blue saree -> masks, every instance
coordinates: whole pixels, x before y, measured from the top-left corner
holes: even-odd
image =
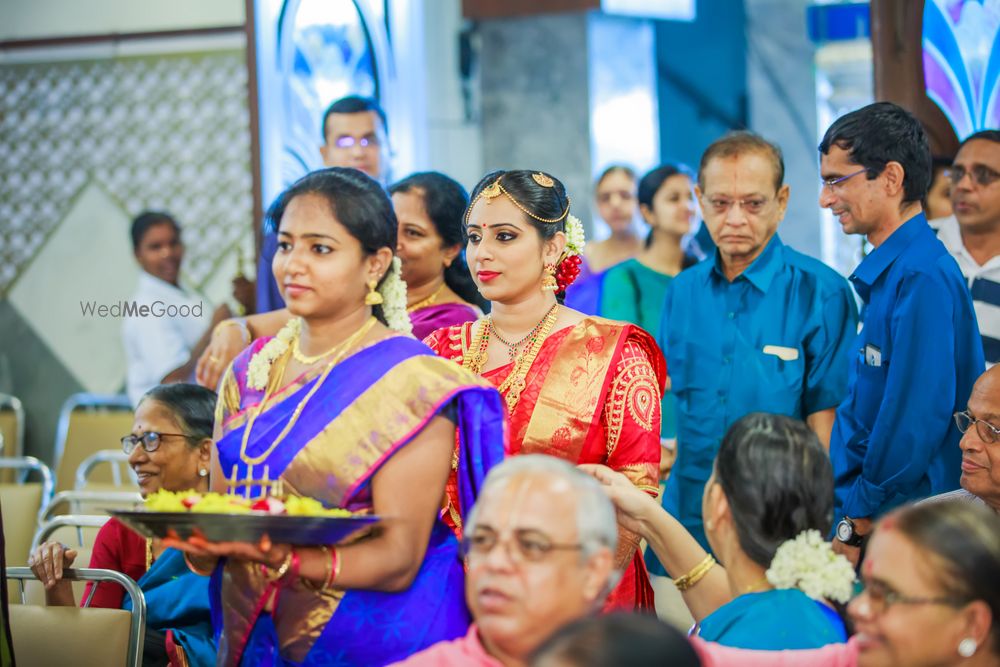
[[[828,644],[846,642],[847,636],[843,622],[834,610],[810,598],[799,589],[780,589],[741,595],[704,618],[696,627],[698,636],[705,640],[733,647],[748,649],[773,650],[818,648]]]
[[[209,612],[209,583],[207,579],[191,572],[184,561],[183,554],[175,549],[167,548],[152,564],[147,572],[136,582],[144,594],[147,612],[146,622],[148,627],[161,632],[170,632],[174,642],[182,647],[190,667],[206,667],[215,664],[216,649]],[[131,596],[125,595],[122,609],[132,611]]]
[[[220,465],[227,476],[261,479],[266,464],[270,480],[280,477],[289,493],[316,498],[326,505],[364,513],[372,511],[371,480],[383,464],[417,435],[435,415],[444,414],[456,422],[458,450],[454,463],[464,507],[472,507],[488,470],[503,459],[505,434],[504,407],[499,394],[488,383],[451,362],[435,356],[428,347],[409,337],[389,337],[358,352],[338,364],[311,398],[281,444],[263,461],[250,469],[239,453],[249,410],[263,399],[263,392],[248,388],[246,378],[248,360],[267,340],[258,341],[235,360],[221,387],[217,422],[223,424],[223,436],[217,444]],[[252,564],[232,560],[220,563],[212,577],[213,620],[219,635],[219,665],[382,665],[397,661],[436,642],[462,636],[471,622],[464,601],[464,573],[455,536],[438,518],[432,530],[422,566],[410,589],[398,593],[358,590],[316,592],[295,581],[279,588],[272,613],[263,611],[267,583]],[[252,459],[265,453],[322,373],[312,371],[276,392],[253,426],[245,458]]]

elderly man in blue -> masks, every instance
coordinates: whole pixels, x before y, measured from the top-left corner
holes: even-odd
[[[784,245],[775,233],[788,205],[789,185],[783,184],[784,168],[780,149],[753,133],[741,132],[727,135],[709,146],[701,160],[696,190],[709,231],[718,248],[713,256],[678,275],[668,288],[661,331],[671,384],[678,406],[678,455],[663,496],[663,505],[707,549],[701,518],[702,493],[724,434],[732,424],[750,412],[768,412],[805,420],[827,447],[836,407],[846,395],[851,343],[857,329],[856,305],[846,280],[829,267]],[[659,563],[647,561],[652,574],[665,574]]]
[[[875,248],[859,265],[850,279],[863,302],[863,328],[853,346],[854,356],[849,395],[839,407],[831,441],[831,456],[835,475],[836,549],[856,561],[863,536],[871,530],[871,520],[902,503],[958,488],[961,456],[958,444],[961,436],[951,414],[965,409],[973,384],[984,368],[983,350],[971,298],[958,266],[928,225],[920,205],[931,180],[931,156],[925,131],[911,114],[892,103],[876,103],[845,115],[830,125],[820,145],[822,186],[820,205],[831,210],[847,234],[864,234]]]

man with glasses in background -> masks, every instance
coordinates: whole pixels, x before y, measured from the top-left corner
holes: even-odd
[[[465,637],[434,645],[396,665],[403,667],[494,667],[527,664],[532,653],[549,637],[569,622],[597,613],[619,576],[613,563],[618,537],[615,509],[597,481],[565,461],[542,455],[525,455],[511,458],[490,470],[477,501],[465,524],[462,548],[466,563],[465,593],[474,621]]]
[[[857,563],[861,543],[876,518],[900,504],[957,488],[961,463],[960,432],[952,414],[965,408],[974,382],[983,370],[983,352],[969,291],[956,264],[928,224],[919,204],[930,184],[931,156],[925,131],[911,114],[892,103],[876,103],[845,115],[830,125],[819,147],[823,185],[819,202],[836,216],[846,234],[864,234],[874,248],[849,278],[863,302],[863,327],[852,347],[854,354],[852,380],[848,396],[839,406],[829,447],[835,475],[835,549]]]
[[[985,361],[989,368],[1000,361],[1000,181],[1000,130],[984,130],[971,135],[962,142],[949,173],[952,184],[951,194],[953,215],[937,222],[938,237],[958,264],[970,290],[983,343]]]
[[[995,512],[1000,513],[1000,366],[994,366],[981,375],[974,386],[965,410],[955,413],[956,424],[963,435],[959,443],[962,456],[960,484],[961,488],[929,498],[925,502],[956,500],[986,505]]]
[[[322,127],[324,143],[319,149],[325,167],[344,167],[358,169],[386,187],[389,176],[389,147],[385,112],[376,101],[370,98],[351,95],[337,100],[328,107],[323,116]],[[277,235],[271,232],[263,239],[257,275],[257,293],[256,310],[261,313],[281,309],[285,305],[272,273],[272,262],[277,250]]]
[[[784,245],[776,233],[786,211],[790,190],[783,181],[784,167],[780,149],[756,134],[736,131],[712,143],[702,156],[695,190],[708,229],[717,248],[713,256],[679,274],[668,288],[661,330],[671,387],[678,404],[678,455],[665,489],[663,505],[708,550],[701,519],[702,495],[722,439],[730,425],[752,411],[788,415],[806,421],[823,443],[828,445],[835,409],[847,392],[849,345],[857,326],[856,304],[845,279],[827,266]],[[649,563],[652,573],[664,573],[658,563]]]

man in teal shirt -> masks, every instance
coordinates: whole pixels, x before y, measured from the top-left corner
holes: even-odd
[[[710,145],[701,159],[696,190],[706,225],[717,247],[716,254],[678,275],[667,290],[660,343],[665,351],[671,385],[678,402],[678,456],[664,493],[664,506],[707,548],[701,520],[701,498],[722,438],[731,424],[752,411],[782,414],[806,421],[824,445],[828,445],[836,407],[846,395],[850,345],[857,330],[856,305],[846,280],[829,267],[784,245],[775,232],[785,213],[789,195],[780,149],[753,133],[741,132],[728,135]],[[659,564],[650,563],[653,574],[663,574]]]

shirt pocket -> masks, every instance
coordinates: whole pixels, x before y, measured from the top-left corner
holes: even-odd
[[[882,356],[880,366],[872,366],[865,363],[863,351],[858,353],[858,357],[856,361],[856,376],[854,388],[853,410],[858,422],[864,426],[869,433],[873,427],[884,397],[889,366],[889,358]]]
[[[793,359],[784,359],[775,354],[763,352],[764,345],[751,352],[749,361],[756,366],[756,375],[759,379],[757,390],[758,406],[755,410],[799,417],[804,381],[805,365],[804,350],[798,346],[779,346],[789,350],[797,350],[797,356]]]

